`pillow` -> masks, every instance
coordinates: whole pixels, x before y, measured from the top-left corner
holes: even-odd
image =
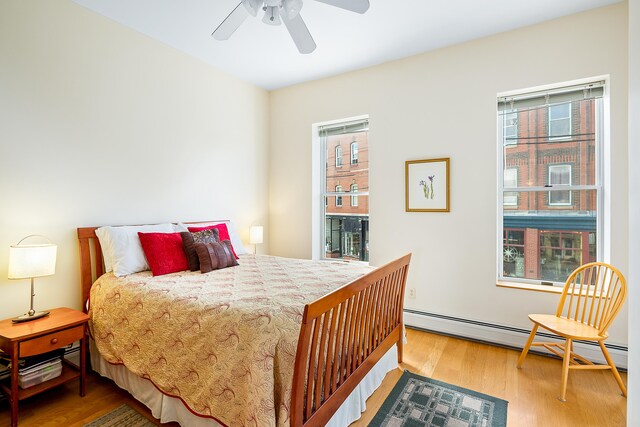
[[[234,251],[238,255],[242,255],[248,253],[243,244],[242,240],[239,235],[233,223],[233,222],[226,220],[223,221],[214,221],[204,222],[192,224],[187,224],[185,225],[189,227],[194,228],[203,228],[209,226],[221,224],[225,224],[227,228]],[[184,224],[178,224],[178,226],[184,226]],[[179,230],[182,231],[187,231],[185,230]]]
[[[200,269],[200,264],[196,250],[194,246],[195,243],[200,243],[219,242],[219,230],[215,228],[192,233],[188,232],[181,232],[180,234],[184,251],[186,255],[189,270],[196,271]]]
[[[137,232],[162,232],[169,233],[174,231],[172,223],[152,225],[111,227],[113,226],[100,227],[96,230],[96,234],[100,242],[105,262],[106,272],[112,271],[118,277],[150,269],[146,259]]]
[[[180,233],[149,233],[137,232],[145,255],[153,275],[156,276],[187,270],[188,268],[187,257],[183,249],[182,239]]]
[[[199,227],[201,226],[192,227],[188,227],[188,229],[191,233],[196,232],[213,229],[217,229],[219,233],[219,241],[230,240],[231,250],[235,258],[238,259],[238,257],[231,243],[229,234],[227,226],[225,223],[219,223],[221,224],[210,225]]]
[[[214,270],[239,265],[233,254],[233,249],[230,240],[224,240],[220,242],[201,243],[199,242],[194,244],[200,263],[200,269],[202,273],[207,273]]]
[[[110,252],[111,252],[108,248],[108,236],[107,227],[101,227],[95,230],[96,235],[98,238],[102,252],[104,262],[105,274],[113,271],[112,261]]]

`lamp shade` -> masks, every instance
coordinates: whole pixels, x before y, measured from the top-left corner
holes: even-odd
[[[250,231],[250,244],[259,244],[263,243],[263,226],[251,226]]]
[[[9,255],[8,279],[20,279],[38,277],[52,275],[55,273],[55,269],[57,249],[57,245],[53,244],[39,244],[21,245],[19,244],[14,246],[10,246]]]

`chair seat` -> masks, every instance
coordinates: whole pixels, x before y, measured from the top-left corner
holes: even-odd
[[[580,322],[562,317],[558,317],[551,314],[530,314],[529,319],[533,322],[550,331],[562,336],[573,339],[577,339],[601,341],[607,338],[608,334],[600,335],[599,331],[595,328]]]

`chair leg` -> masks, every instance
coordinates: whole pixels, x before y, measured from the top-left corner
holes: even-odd
[[[565,350],[563,359],[562,374],[561,394],[560,401],[566,402],[566,391],[568,379],[569,369],[569,364],[571,357],[571,350],[573,343],[571,339],[567,338],[565,346]]]
[[[539,326],[538,324],[534,324],[534,325],[527,341],[518,360],[517,365],[517,369],[521,368],[525,358],[526,358],[528,352],[535,337],[537,330]]]
[[[609,353],[603,341],[598,341],[601,349],[608,364],[611,368],[613,374],[622,392],[623,396],[627,397],[627,390],[617,369],[611,358]]]

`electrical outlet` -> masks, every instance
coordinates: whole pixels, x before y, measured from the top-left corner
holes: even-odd
[[[409,292],[408,297],[412,299],[415,299],[416,297],[416,292],[415,288],[409,288]]]

